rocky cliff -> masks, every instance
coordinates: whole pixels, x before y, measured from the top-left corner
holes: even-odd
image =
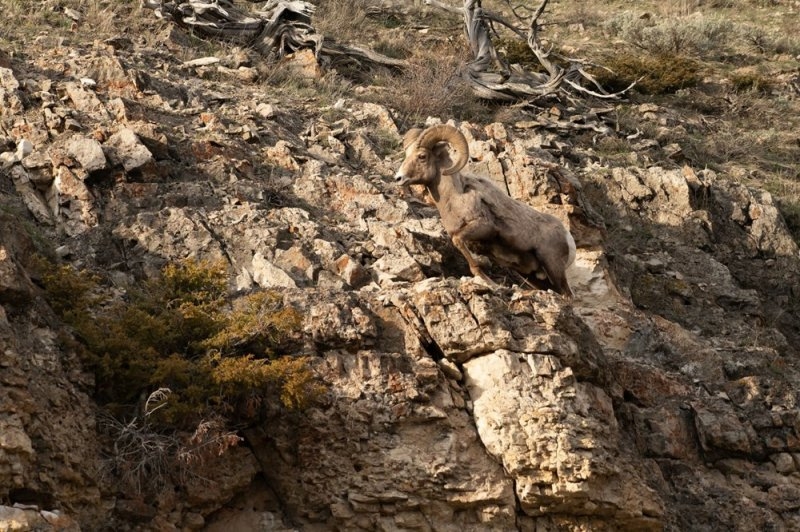
[[[345,95],[324,109],[314,99],[272,94],[259,80],[258,59],[241,50],[208,61],[184,62],[164,50],[177,46],[174,34],[159,37],[160,47],[144,47],[125,37],[84,45],[51,41],[42,55],[0,55],[0,530],[800,530],[800,420],[798,367],[800,256],[770,194],[704,168],[678,163],[655,165],[633,153],[627,165],[610,166],[591,148],[531,118],[485,124],[457,122],[470,141],[472,170],[489,176],[513,195],[563,219],[577,239],[578,259],[568,275],[577,297],[571,302],[549,292],[530,290],[509,272],[494,271],[504,288],[494,291],[473,280],[423,195],[396,189],[391,181],[399,150],[384,150],[382,140],[397,148],[400,136],[391,109]],[[240,430],[245,442],[219,457],[207,479],[192,478],[152,503],[118,491],[104,476],[91,379],[61,336],[69,333],[45,302],[33,257],[44,251],[82,269],[101,271],[122,288],[154,275],[164,264],[189,257],[226,261],[232,292],[275,289],[304,316],[302,348],[329,391],[314,407]],[[638,109],[669,125],[668,109]]]

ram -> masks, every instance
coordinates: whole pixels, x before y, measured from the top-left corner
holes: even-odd
[[[455,246],[465,257],[473,275],[480,277],[493,287],[497,286],[481,269],[485,262],[480,257],[487,257],[500,265],[517,271],[534,284],[541,286],[540,281],[547,279],[554,290],[571,298],[572,294],[565,272],[575,259],[575,243],[573,237],[557,217],[539,212],[521,201],[512,198],[487,179],[460,172],[469,160],[468,143],[463,134],[451,125],[435,125],[424,130],[418,129],[409,130],[404,137],[405,158],[395,176],[399,185],[423,184],[427,188],[440,214],[443,225]]]

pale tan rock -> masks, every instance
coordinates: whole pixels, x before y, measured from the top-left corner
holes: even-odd
[[[74,108],[80,112],[85,114],[96,120],[108,120],[110,116],[104,105],[93,91],[86,88],[78,82],[65,82],[64,89],[71,101]]]
[[[306,253],[300,245],[295,245],[285,250],[277,249],[274,253],[274,264],[292,277],[297,282],[305,283],[313,280],[316,269],[314,262],[308,257]]]
[[[370,275],[360,263],[348,255],[342,255],[334,262],[336,272],[351,287],[357,288],[370,281]]]
[[[77,136],[73,136],[67,143],[65,148],[68,154],[77,160],[77,161],[86,172],[92,172],[106,168],[106,159],[101,145],[96,139]]]
[[[29,211],[39,223],[47,225],[53,225],[53,215],[45,199],[42,195],[34,182],[30,173],[20,166],[15,166],[9,171],[16,191]],[[47,184],[52,183],[52,175],[49,180],[41,181]]]
[[[502,120],[484,127],[464,123],[472,154],[471,170],[488,176],[515,196],[568,222],[581,249],[568,275],[577,295],[571,303],[498,276],[503,288],[492,291],[470,278],[427,198],[414,198],[393,186],[394,110],[344,97],[324,111],[252,83],[256,59],[224,58],[226,69],[203,67],[188,79],[160,54],[124,37],[77,48],[68,40],[42,35],[31,47],[48,43],[47,53],[0,57],[2,72],[0,144],[8,181],[0,210],[0,248],[7,254],[8,284],[23,297],[0,298],[0,412],[9,413],[14,450],[0,456],[0,500],[9,500],[9,486],[52,499],[61,508],[75,508],[84,530],[119,527],[303,530],[562,530],[799,530],[797,472],[787,460],[800,457],[800,414],[797,409],[796,335],[797,248],[781,217],[779,198],[729,180],[760,177],[745,169],[658,168],[649,159],[668,156],[677,137],[701,125],[690,116],[679,126],[666,105],[635,108],[656,131],[630,140],[647,153],[623,154],[613,165],[557,128],[583,121],[576,110],[557,104],[533,120]],[[239,453],[210,470],[220,476],[146,509],[122,502],[131,520],[110,515],[114,490],[99,475],[96,409],[85,394],[95,386],[81,370],[65,330],[25,279],[38,275],[28,262],[37,247],[23,242],[28,231],[68,262],[107,270],[116,288],[157,273],[163,264],[188,257],[226,261],[239,289],[260,290],[252,269],[255,254],[294,282],[272,287],[304,316],[297,352],[311,355],[315,371],[328,388],[319,405],[248,428],[249,445],[258,461]],[[146,143],[160,171],[125,174],[123,162],[85,182],[88,164],[50,149],[74,134],[104,142],[122,123]],[[53,166],[61,184],[84,183],[53,200],[60,224],[54,232],[32,199],[53,180]],[[174,28],[168,50],[179,57],[195,44]],[[591,184],[593,206],[603,209],[592,227],[580,187]],[[92,202],[103,209],[91,227],[82,208]],[[36,149],[22,159],[18,139],[29,139]],[[359,264],[380,283],[361,283]],[[274,500],[255,504],[252,499],[272,489]],[[780,74],[781,83],[790,88],[791,74]],[[153,518],[148,524],[130,524],[137,517]],[[23,509],[30,522],[39,510]],[[274,109],[252,106],[266,100]]]
[[[505,530],[514,528],[514,499],[510,484],[499,465],[486,455],[465,412],[456,408],[450,399],[449,385],[433,373],[433,379],[419,383],[415,378],[417,361],[405,354],[362,350],[353,354],[329,352],[316,368],[337,391],[328,409],[311,411],[299,427],[275,427],[276,435],[292,429],[299,437],[294,445],[280,438],[281,458],[259,451],[259,459],[268,461],[270,470],[274,472],[273,483],[284,495],[284,501],[291,505],[301,504],[302,520],[334,519],[326,525],[350,530],[383,520],[392,527],[426,523],[433,530],[447,531],[492,529]],[[292,475],[283,474],[292,463],[317,464],[321,469],[303,468]],[[319,431],[325,430],[326,437],[306,437]],[[376,428],[381,426],[391,427],[392,436]],[[322,425],[323,418],[334,422]],[[359,474],[350,475],[355,467]],[[428,403],[417,403],[427,397]]]
[[[282,68],[286,68],[295,75],[305,78],[312,79],[319,79],[323,74],[313,50],[308,49],[304,49],[288,55],[282,60]]]
[[[262,253],[256,252],[252,259],[250,271],[253,280],[261,287],[284,287],[295,288],[296,284],[292,277],[283,270],[265,258]]]
[[[562,366],[555,356],[498,350],[471,359],[464,364],[465,383],[474,403],[474,415],[479,434],[489,453],[498,458],[515,481],[517,496],[524,512],[534,516],[556,513],[611,515],[619,527],[660,529],[659,521],[664,512],[662,500],[644,482],[618,447],[618,429],[611,400],[602,390],[589,384],[577,382],[571,370]]]
[[[796,465],[793,458],[791,454],[787,453],[779,453],[771,456],[770,458],[775,465],[777,472],[784,474],[789,474],[796,471]]]
[[[712,404],[693,404],[694,417],[701,445],[706,452],[712,453],[722,451],[740,452],[746,454],[756,451],[758,444],[755,432],[749,424],[740,420],[731,407],[724,403],[718,401]]]
[[[27,532],[32,530],[28,513],[21,509],[7,506],[0,506],[0,531],[7,532]]]
[[[103,145],[104,151],[109,160],[113,164],[122,165],[124,169],[128,172],[139,169],[154,162],[152,153],[149,150],[141,141],[133,130],[129,128],[122,128],[108,139]]]
[[[551,326],[532,316],[547,304],[527,297],[518,298],[511,312],[499,312],[500,307],[508,309],[507,295],[492,292],[486,287],[471,279],[465,279],[459,282],[435,279],[427,279],[414,285],[407,293],[408,301],[415,307],[417,315],[446,357],[458,363],[462,363],[474,356],[502,349],[508,349],[523,352],[557,352],[571,360],[578,355],[577,348],[571,339],[554,331]],[[526,334],[514,334],[518,330],[525,330]]]
[[[396,281],[419,281],[426,278],[420,266],[408,252],[404,249],[398,249],[386,253],[372,264],[372,269],[380,282],[385,282],[392,283]]]
[[[22,111],[23,106],[18,94],[20,86],[19,82],[14,75],[14,72],[9,68],[0,66],[0,106],[11,112],[16,113]]]
[[[96,225],[98,221],[94,197],[83,181],[75,173],[65,166],[59,166],[55,172],[55,178],[47,192],[46,198],[57,223],[62,225],[68,234],[75,235],[83,233]]]
[[[274,146],[266,150],[266,156],[275,164],[289,170],[298,170],[300,166],[291,153],[290,144],[280,139]]]

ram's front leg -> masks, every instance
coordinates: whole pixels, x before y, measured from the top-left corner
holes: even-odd
[[[500,287],[486,275],[482,270],[478,261],[466,245],[467,242],[478,242],[487,240],[495,237],[496,232],[491,226],[480,220],[468,222],[450,236],[455,247],[460,251],[467,261],[471,272],[475,276],[480,278],[489,286],[494,289]]]

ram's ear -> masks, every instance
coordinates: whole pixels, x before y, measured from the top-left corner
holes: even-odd
[[[430,148],[434,155],[436,159],[438,159],[446,155],[449,155],[449,144],[443,141],[436,144]]]

